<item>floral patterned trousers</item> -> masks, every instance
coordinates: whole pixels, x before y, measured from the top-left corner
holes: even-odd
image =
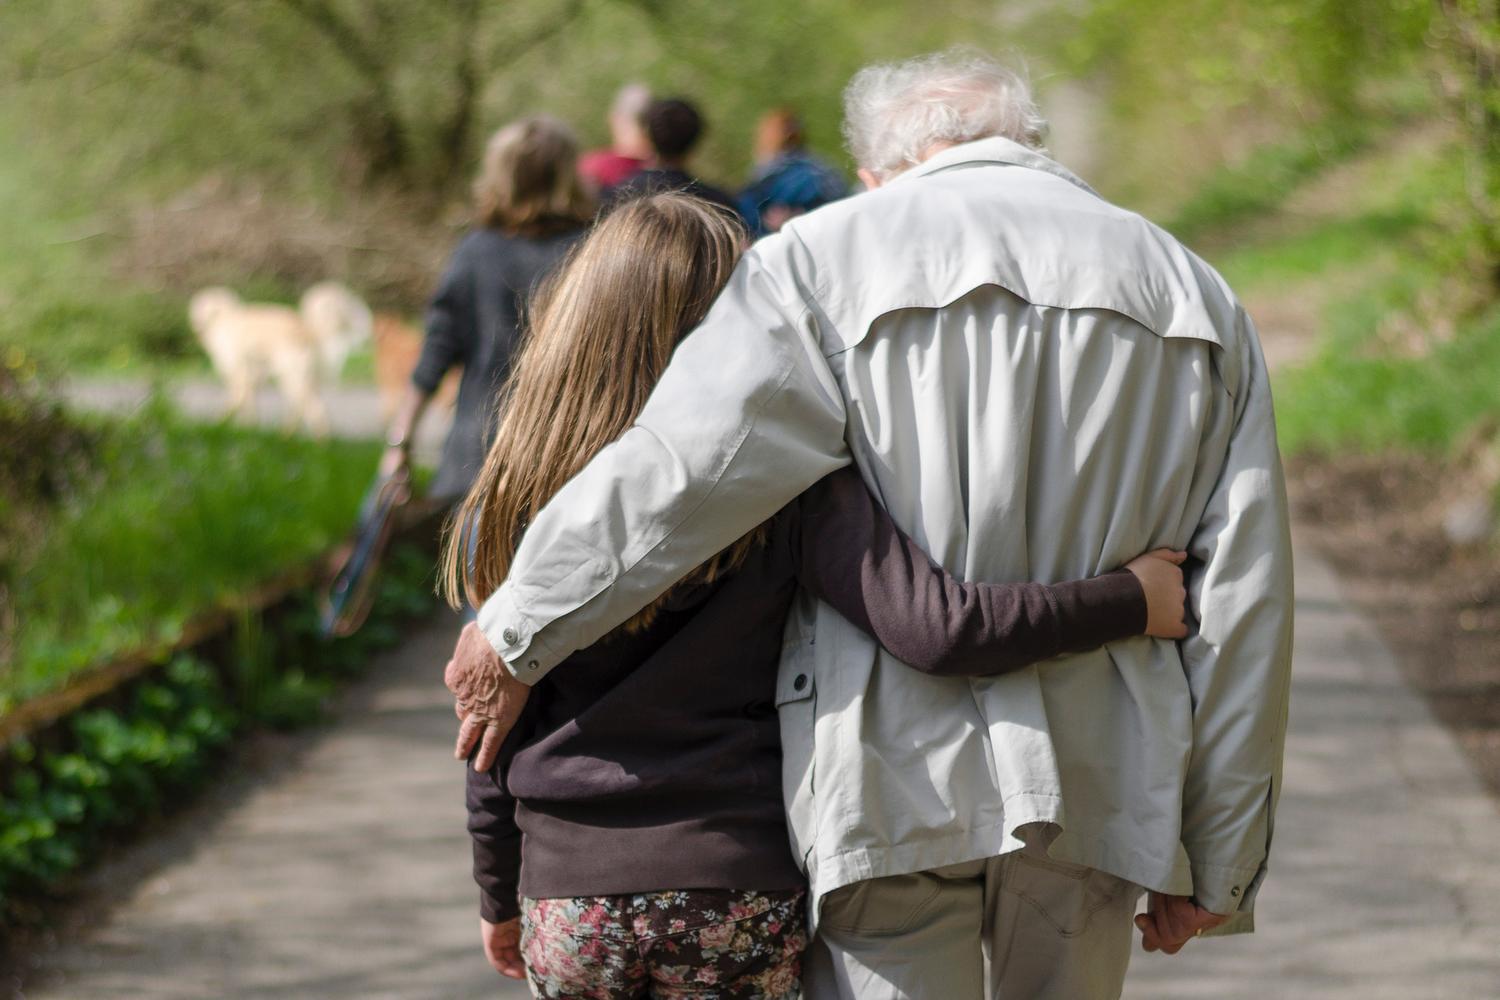
[[[731,890],[691,890],[604,897],[523,899],[521,946],[533,995],[544,1000],[642,998],[713,1000],[794,1000],[799,991],[801,958],[806,942],[802,891],[750,892]]]

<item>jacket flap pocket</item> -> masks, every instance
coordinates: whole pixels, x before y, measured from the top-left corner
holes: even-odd
[[[811,645],[804,642],[795,646],[789,645],[784,649],[778,675],[775,703],[777,707],[811,698],[815,688],[815,680]]]

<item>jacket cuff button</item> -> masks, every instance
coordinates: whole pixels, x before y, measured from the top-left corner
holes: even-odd
[[[808,681],[807,675],[803,674],[798,674],[794,680],[792,685],[795,690],[800,692],[806,688]]]

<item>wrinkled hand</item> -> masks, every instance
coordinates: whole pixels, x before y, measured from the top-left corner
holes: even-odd
[[[1149,896],[1147,912],[1135,916],[1135,925],[1141,930],[1144,950],[1148,952],[1161,951],[1168,955],[1175,955],[1190,940],[1201,932],[1213,929],[1226,921],[1227,917],[1213,913],[1196,904],[1191,897],[1166,895],[1153,892]]]
[[[1148,618],[1145,634],[1161,638],[1180,639],[1189,635],[1185,624],[1186,608],[1186,594],[1181,566],[1187,556],[1186,552],[1163,548],[1146,553],[1127,563],[1125,568],[1138,578],[1147,602]]]
[[[502,975],[514,979],[525,978],[525,966],[520,950],[520,922],[518,917],[495,924],[481,918],[481,934],[485,956],[493,968]]]
[[[444,682],[455,698],[455,711],[461,722],[454,756],[461,761],[468,758],[477,743],[479,748],[472,764],[477,771],[487,771],[493,764],[503,741],[522,711],[531,689],[516,679],[504,665],[476,623],[468,623],[462,629],[452,657],[445,667]]]

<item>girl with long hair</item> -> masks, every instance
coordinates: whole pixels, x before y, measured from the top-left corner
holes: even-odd
[[[830,475],[766,523],[702,565],[612,633],[570,657],[537,684],[491,771],[468,771],[468,805],[486,953],[499,972],[528,977],[535,997],[796,997],[804,942],[803,874],[792,854],[783,813],[777,695],[783,628],[799,586],[829,603],[913,668],[937,675],[992,675],[1141,633],[1170,637],[1182,635],[1181,553],[1151,552],[1110,575],[1058,585],[957,582],[899,531],[851,468]],[[502,583],[528,521],[590,458],[632,426],[679,342],[700,322],[742,253],[744,230],[728,213],[690,196],[663,193],[627,203],[597,224],[540,294],[520,357],[499,401],[501,420],[485,463],[449,529],[442,577],[451,602],[481,602]],[[788,690],[805,689],[807,676],[790,676]]]

